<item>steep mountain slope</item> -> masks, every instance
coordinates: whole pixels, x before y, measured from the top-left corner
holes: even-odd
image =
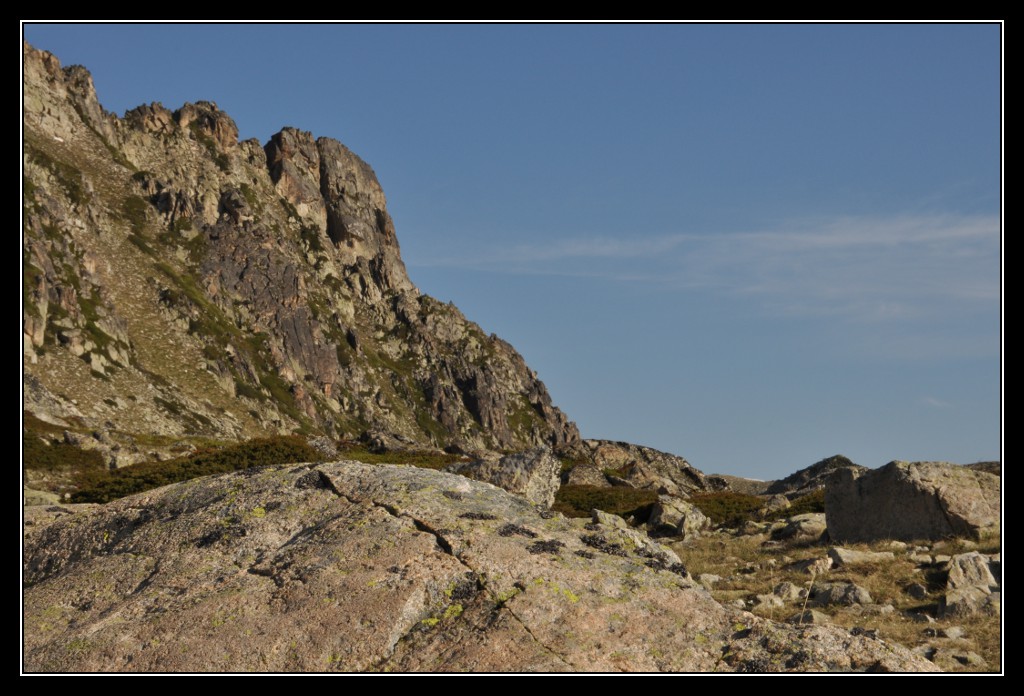
[[[547,390],[512,347],[465,318],[456,308],[419,293],[407,276],[382,190],[371,168],[339,142],[287,127],[264,144],[239,140],[235,123],[212,102],[189,103],[172,112],[158,104],[138,107],[119,118],[99,106],[90,74],[80,66],[62,68],[56,57],[24,45],[23,315],[27,410],[53,422],[69,422],[121,432],[235,438],[275,432],[320,432],[339,438],[369,433],[419,446],[514,449],[545,443],[562,450],[578,446],[579,431],[551,402]]]

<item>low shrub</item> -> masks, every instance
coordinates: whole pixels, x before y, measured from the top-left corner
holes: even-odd
[[[748,520],[755,519],[764,504],[764,500],[757,496],[727,491],[720,491],[692,496],[689,501],[708,517],[715,526],[739,527]]]
[[[820,489],[795,499],[792,501],[789,507],[773,511],[765,516],[765,520],[771,520],[782,519],[806,513],[822,513],[825,511],[824,502],[824,489]]]
[[[555,504],[551,508],[569,517],[590,517],[593,509],[599,510],[624,517],[631,515],[645,518],[649,515],[651,507],[659,498],[655,491],[620,487],[606,487],[583,485],[564,485],[557,491]]]
[[[44,471],[56,471],[72,473],[90,471],[103,471],[105,467],[102,456],[96,450],[85,450],[78,446],[59,441],[46,444],[40,437],[32,435],[26,435],[23,442],[23,465],[25,469]]]
[[[253,467],[298,462],[322,461],[324,456],[306,443],[303,438],[295,436],[279,436],[271,438],[254,439],[215,450],[200,451],[192,455],[159,462],[146,462],[113,471],[99,472],[84,479],[82,489],[72,495],[72,503],[102,503],[146,490],[202,476],[231,472]]]
[[[347,446],[339,449],[339,458],[348,459],[373,464],[402,464],[438,470],[442,470],[447,466],[459,462],[470,461],[467,457],[457,454],[429,451],[399,451],[371,452],[364,447],[358,446]]]

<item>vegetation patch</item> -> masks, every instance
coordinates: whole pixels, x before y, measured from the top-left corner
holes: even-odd
[[[32,161],[50,171],[64,189],[71,201],[77,205],[84,203],[87,199],[81,171],[77,168],[67,163],[52,157],[46,153],[33,148],[30,155]]]
[[[470,459],[462,455],[430,451],[398,451],[372,452],[361,446],[343,444],[339,450],[339,456],[361,462],[373,464],[402,464],[431,469],[441,470],[449,465],[459,462],[471,461]]]
[[[75,445],[60,441],[53,441],[48,444],[36,435],[29,435],[24,438],[22,455],[24,468],[28,470],[69,473],[103,471],[105,468],[102,456],[96,450],[87,450]]]
[[[757,518],[758,514],[764,506],[764,499],[757,496],[727,491],[709,493],[692,496],[688,501],[695,506],[717,526],[739,527],[747,521]],[[787,510],[784,516],[788,516],[792,514]]]
[[[131,195],[126,198],[122,204],[122,211],[133,233],[137,235],[142,234],[145,229],[147,221],[147,212],[149,205],[143,198],[137,195]]]
[[[459,517],[463,519],[484,520],[495,520],[498,518],[494,515],[489,513],[471,512],[467,512],[459,515]]]
[[[623,549],[621,545],[611,542],[604,536],[599,534],[590,534],[588,535],[583,535],[579,538],[583,543],[606,554],[625,557],[629,554]]]
[[[792,501],[789,507],[775,510],[765,515],[765,520],[771,520],[782,519],[802,514],[811,513],[825,513],[824,500],[824,489],[820,489],[795,499]]]
[[[516,535],[530,538],[534,538],[538,535],[531,530],[522,526],[508,523],[497,529],[498,536],[507,537]]]
[[[530,554],[539,554],[544,553],[557,555],[565,545],[562,541],[553,540],[544,540],[536,541],[526,548]]]
[[[81,489],[72,496],[72,503],[102,503],[146,490],[207,475],[226,473],[255,467],[289,463],[323,461],[324,455],[307,444],[303,438],[295,436],[279,436],[277,437],[256,439],[228,446],[221,449],[200,451],[190,456],[177,458],[162,462],[146,462],[122,469],[97,474],[86,478]]]
[[[302,240],[306,245],[309,251],[315,254],[319,254],[324,252],[324,248],[321,241],[319,229],[313,226],[306,225],[302,225],[300,229],[300,236]]]
[[[508,423],[512,431],[521,435],[526,435],[530,433],[534,425],[543,420],[536,411],[525,395],[519,393],[518,398],[512,400],[508,416]]]
[[[577,466],[590,463],[590,460],[584,455],[575,455],[569,456],[560,457],[560,474],[563,476],[573,470]]]
[[[594,509],[625,517],[633,515],[643,518],[649,517],[651,506],[659,499],[656,491],[617,487],[604,487],[584,485],[565,485],[558,490],[552,510],[559,512],[568,517],[590,517]]]

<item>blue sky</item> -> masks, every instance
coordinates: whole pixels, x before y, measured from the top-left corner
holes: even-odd
[[[586,437],[627,440],[679,454],[704,471],[775,479],[838,452],[872,468],[893,459],[971,461],[1000,458],[1001,26],[992,24],[862,25],[26,25],[27,41],[92,71],[101,103],[118,114],[141,103],[213,100],[237,121],[242,138],[266,140],[286,124],[341,140],[373,166],[384,188],[411,278],[423,291],[459,306],[467,316],[515,345]]]

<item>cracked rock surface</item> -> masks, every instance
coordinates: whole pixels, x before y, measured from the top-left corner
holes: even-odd
[[[582,539],[595,534],[580,523],[537,510],[525,500],[489,484],[432,470],[345,462],[267,467],[175,484],[103,505],[27,508],[25,529],[24,664],[25,671],[754,671],[860,670],[911,671],[935,669],[927,660],[874,638],[827,626],[786,627],[719,604],[700,586],[636,550],[608,553]]]

